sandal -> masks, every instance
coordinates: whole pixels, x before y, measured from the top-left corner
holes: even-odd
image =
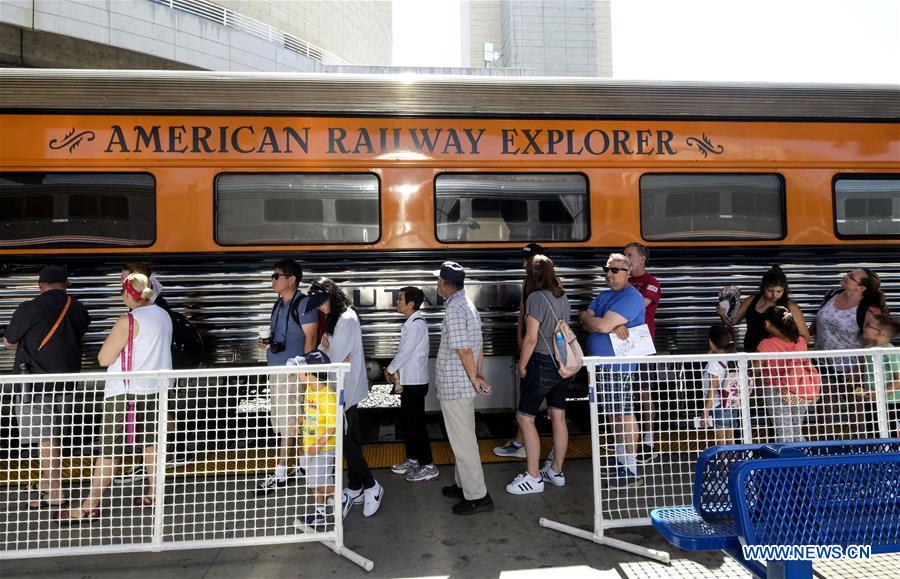
[[[101,516],[101,511],[99,508],[89,509],[85,509],[79,508],[78,511],[81,516],[77,517],[72,516],[73,511],[69,510],[61,511],[58,518],[59,524],[80,524],[87,521],[91,521],[99,519]],[[88,515],[84,515],[87,511]]]

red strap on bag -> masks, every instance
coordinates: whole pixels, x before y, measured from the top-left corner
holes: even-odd
[[[134,319],[131,313],[128,313],[129,328],[127,344],[120,357],[121,368],[123,372],[128,372],[132,371],[133,365],[133,347],[134,325]],[[125,432],[125,440],[126,444],[134,444],[135,434],[136,412],[136,403],[133,401],[126,401]],[[129,381],[127,379],[123,381],[127,387]]]

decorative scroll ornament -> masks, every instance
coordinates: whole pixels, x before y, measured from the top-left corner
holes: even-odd
[[[56,150],[68,147],[67,148],[71,154],[85,139],[89,142],[95,140],[95,132],[88,130],[77,132],[74,127],[69,131],[68,131],[62,140],[58,139],[51,140],[48,145],[52,149]]]
[[[706,134],[702,134],[701,138],[689,137],[686,140],[686,144],[690,147],[696,147],[705,159],[710,152],[711,153],[718,155],[724,152],[724,146],[720,145],[713,145],[709,138]]]

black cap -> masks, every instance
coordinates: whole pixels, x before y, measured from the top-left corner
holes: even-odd
[[[67,276],[66,272],[62,267],[55,265],[51,265],[41,269],[39,276],[39,283],[67,283]]]
[[[522,259],[527,260],[532,258],[537,255],[545,255],[544,250],[540,244],[536,243],[530,243],[521,250]]]
[[[330,297],[330,295],[326,288],[319,284],[314,282],[310,287],[307,297],[306,306],[303,313],[305,314],[317,308],[327,301]]]
[[[444,261],[439,270],[433,271],[434,275],[448,281],[455,283],[463,283],[465,279],[465,270],[460,264],[450,261]]]

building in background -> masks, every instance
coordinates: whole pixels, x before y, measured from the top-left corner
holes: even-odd
[[[100,2],[88,0],[1,0],[0,5],[0,66],[80,68],[181,69],[203,69],[225,71],[324,72],[332,65],[390,65],[392,60],[392,4],[386,1],[322,2],[289,2],[273,0],[137,0]]]
[[[534,76],[567,76],[612,77],[611,13],[609,0],[467,0],[462,3],[461,25],[462,67],[500,67],[529,69]]]

